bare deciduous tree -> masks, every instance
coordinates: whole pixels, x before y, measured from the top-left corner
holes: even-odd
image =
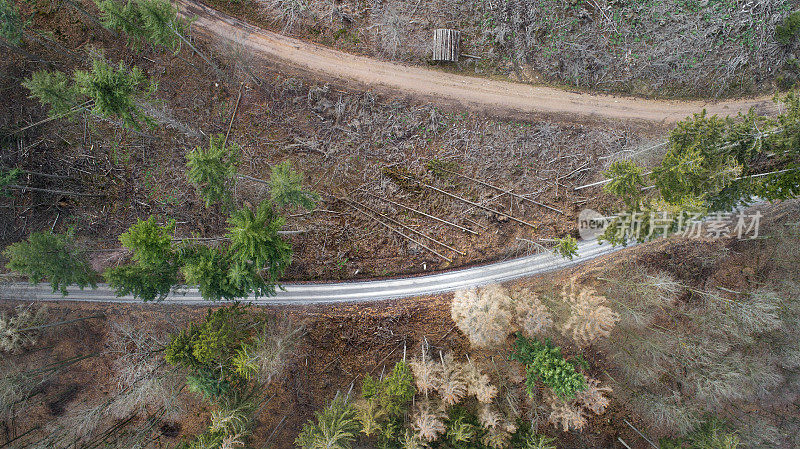
[[[562,298],[570,304],[571,314],[562,327],[562,334],[570,335],[578,346],[585,346],[601,338],[608,337],[612,329],[620,318],[618,314],[606,305],[606,298],[596,294],[596,290],[586,287],[579,289],[574,280],[567,286],[563,286]]]
[[[513,315],[510,304],[511,299],[506,290],[498,285],[491,285],[478,290],[473,289],[458,291],[454,296],[451,308],[451,315],[453,320],[459,328],[469,339],[471,344],[476,347],[481,348],[498,345],[504,342],[513,329],[512,325]]]

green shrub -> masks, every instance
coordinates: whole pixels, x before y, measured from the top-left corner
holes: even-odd
[[[477,449],[482,446],[477,442],[483,431],[479,424],[477,416],[467,410],[464,406],[456,405],[449,410],[446,426],[445,438],[451,447],[462,449]]]
[[[413,399],[415,392],[411,370],[407,363],[400,361],[395,364],[391,374],[380,382],[367,373],[362,382],[362,397],[367,402],[360,407],[359,419],[363,422],[367,422],[374,429],[370,429],[370,433],[374,430],[379,430],[378,440],[379,446],[384,447],[397,443],[402,435],[403,421],[408,409],[409,403]]]
[[[24,28],[28,25],[27,21],[23,20],[14,4],[8,0],[0,0],[0,35],[12,44],[18,46],[23,44]]]
[[[524,364],[527,372],[526,387],[529,394],[533,397],[536,390],[536,382],[540,380],[562,399],[573,399],[577,391],[583,391],[586,387],[586,380],[584,375],[576,370],[574,365],[564,358],[559,347],[554,347],[548,338],[544,344],[534,339],[528,339],[518,333],[515,348],[511,358]]]
[[[245,381],[236,371],[233,360],[237,353],[249,338],[247,328],[249,324],[244,318],[244,311],[238,305],[209,311],[204,323],[191,323],[189,327],[173,335],[164,352],[165,359],[169,364],[189,370],[187,382],[191,389],[207,399],[218,398]]]
[[[193,374],[186,375],[186,385],[190,391],[201,396],[206,400],[211,400],[226,395],[231,389],[231,383],[224,379],[220,379],[215,373],[202,369]]]
[[[510,447],[516,449],[556,449],[555,438],[540,434],[537,434],[531,427],[530,421],[519,419],[517,421],[517,430],[514,434],[510,443]]]
[[[189,327],[175,334],[165,350],[165,358],[167,362],[173,365],[195,370],[206,369],[217,372],[232,373],[233,369],[232,360],[247,337],[243,317],[244,311],[237,305],[210,311],[204,322],[200,324],[191,323]]]
[[[736,449],[741,447],[741,443],[739,437],[735,434],[725,422],[715,418],[711,418],[702,424],[694,431],[683,438],[676,439],[668,438],[661,439],[659,442],[659,449]]]
[[[776,40],[783,45],[788,45],[800,35],[800,11],[795,11],[786,18],[781,25],[776,26]]]
[[[415,389],[413,385],[413,377],[410,368],[406,362],[400,361],[395,364],[392,374],[381,381],[376,381],[368,373],[364,378],[362,385],[362,394],[365,399],[375,398],[388,416],[402,417],[406,413],[408,405],[415,393]]]

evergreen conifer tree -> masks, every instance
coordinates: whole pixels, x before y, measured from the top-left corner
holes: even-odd
[[[4,254],[9,260],[7,267],[12,270],[27,275],[31,283],[36,284],[46,279],[50,282],[54,292],[59,290],[63,295],[67,295],[66,287],[70,285],[77,285],[82,289],[87,286],[96,287],[95,279],[96,274],[92,269],[84,253],[76,243],[72,231],[62,234],[56,234],[49,231],[32,233],[26,241],[14,243],[5,249]]]

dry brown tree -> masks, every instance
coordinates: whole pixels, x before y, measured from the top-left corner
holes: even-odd
[[[587,287],[579,288],[573,278],[569,284],[564,286],[562,290],[562,298],[570,305],[570,315],[562,327],[562,333],[570,336],[579,347],[585,347],[598,339],[607,337],[620,318],[619,314],[606,305],[607,301],[606,297],[596,294],[595,290]]]
[[[481,404],[478,415],[478,419],[480,424],[486,429],[494,427],[502,424],[503,418],[501,414],[496,410],[496,408],[488,404]]]
[[[263,385],[269,384],[272,380],[282,372],[289,358],[304,332],[303,326],[296,323],[284,315],[275,318],[264,324],[262,329],[251,344],[243,347],[237,356],[245,370],[244,374],[250,379],[254,379]]]
[[[571,429],[579,431],[583,430],[587,424],[587,421],[584,412],[574,400],[564,400],[552,394],[545,394],[545,399],[551,410],[548,421],[557,427],[560,425],[563,431],[567,432]]]
[[[553,319],[552,315],[546,306],[536,294],[527,289],[522,289],[514,292],[511,295],[514,301],[515,315],[518,328],[522,330],[527,336],[532,337],[545,333],[553,326]]]
[[[413,427],[419,436],[427,442],[431,442],[437,439],[441,434],[445,432],[445,428],[444,419],[445,415],[439,407],[427,400],[423,400],[418,402],[412,423]]]
[[[38,331],[32,328],[39,326],[46,321],[47,311],[45,307],[40,307],[35,309],[31,306],[17,306],[14,313],[10,314],[5,312],[0,312],[0,351],[5,352],[20,353],[23,349],[35,344],[38,336]]]
[[[599,380],[592,378],[587,378],[585,390],[577,392],[576,397],[577,403],[582,407],[589,410],[598,415],[603,414],[610,402],[610,400],[607,396],[608,393],[612,392],[612,388],[608,387],[601,387]]]
[[[489,403],[497,396],[498,388],[491,384],[491,380],[488,374],[483,373],[480,369],[471,359],[463,365],[462,370],[467,386],[467,395],[474,395],[479,402],[484,404]]]
[[[487,431],[482,438],[481,441],[484,445],[496,449],[501,449],[507,447],[517,427],[513,420],[503,415],[494,405],[486,404],[481,404],[478,415],[479,424]]]
[[[462,370],[462,365],[456,361],[452,353],[442,356],[440,352],[441,366],[441,381],[439,385],[438,391],[444,406],[451,406],[457,404],[467,393],[467,383]]]
[[[413,373],[417,391],[427,397],[429,393],[436,390],[440,387],[442,379],[442,368],[440,364],[434,361],[426,354],[428,345],[424,344],[421,349],[421,355],[413,358],[409,363]]]
[[[126,418],[134,414],[142,414],[159,409],[164,409],[164,419],[177,419],[182,413],[184,409],[180,396],[182,378],[172,369],[167,366],[160,355],[167,342],[167,332],[159,332],[152,329],[134,325],[131,320],[112,323],[108,338],[106,352],[114,358],[112,364],[117,383],[117,395],[108,406],[106,411],[116,419]]]
[[[459,328],[468,338],[472,346],[479,348],[483,348],[500,345],[504,342],[513,329],[512,325],[514,316],[511,304],[511,299],[506,289],[498,285],[490,285],[479,290],[471,289],[456,292],[451,307],[451,315],[453,320]]]

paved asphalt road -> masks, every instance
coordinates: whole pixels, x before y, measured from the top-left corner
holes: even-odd
[[[571,261],[550,253],[545,253],[474,267],[435,274],[396,279],[334,283],[289,284],[273,298],[249,298],[253,303],[261,305],[288,305],[323,304],[353,302],[363,302],[420,296],[451,292],[456,290],[526,277],[575,265],[615,251],[609,244],[602,245],[592,242],[579,242],[579,256]],[[55,301],[60,300],[125,303],[137,303],[141,301],[130,296],[117,297],[107,285],[99,285],[97,289],[85,289],[71,288],[67,297],[54,293],[48,284],[31,285],[23,283],[14,283],[0,287],[0,299],[39,301]],[[186,288],[169,295],[162,303],[205,305],[209,303],[201,298],[196,288]]]

